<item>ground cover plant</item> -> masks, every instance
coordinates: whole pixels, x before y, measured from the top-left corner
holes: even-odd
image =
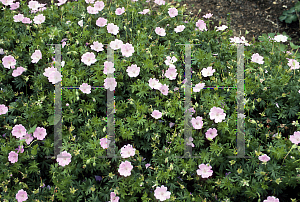
[[[1,87],[0,106],[1,139],[0,184],[1,200],[6,201],[196,201],[294,201],[300,197],[298,192],[300,167],[299,156],[300,149],[299,102],[300,95],[299,58],[298,47],[290,44],[295,51],[288,52],[282,43],[290,38],[283,33],[271,33],[262,35],[259,42],[247,42],[244,38],[232,37],[232,31],[225,25],[213,25],[209,19],[212,13],[205,14],[201,19],[191,18],[184,19],[183,9],[161,0],[154,0],[161,7],[158,12],[147,8],[148,1],[102,1],[84,0],[54,3],[47,9],[35,1],[15,3],[10,0],[2,0],[0,39],[1,62],[0,83]],[[78,86],[79,89],[62,89],[63,139],[61,155],[69,157],[52,159],[45,158],[54,154],[54,90],[59,81],[64,86]],[[236,86],[237,58],[237,44],[244,44],[245,76],[245,114],[236,114],[236,89],[210,89],[209,86]],[[115,92],[115,152],[122,158],[97,158],[105,155],[110,144],[107,138],[106,102],[108,90]],[[191,108],[185,109],[184,105],[187,79],[185,75],[185,47],[179,44],[196,44],[191,47],[192,87]],[[226,157],[236,155],[236,132],[237,118],[243,116],[245,123],[246,156],[253,157],[230,159]],[[184,140],[185,113],[191,113],[192,139]],[[61,73],[58,63],[54,61],[54,48],[48,44],[61,44]],[[185,143],[193,148],[193,155],[202,158],[175,158],[183,155]],[[106,43],[114,50],[114,64],[108,61]],[[115,78],[107,78],[113,72]],[[103,86],[94,89],[90,86]]]

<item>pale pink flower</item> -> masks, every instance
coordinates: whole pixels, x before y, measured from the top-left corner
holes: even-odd
[[[24,17],[22,21],[22,23],[27,24],[28,24],[32,23],[31,19],[26,17]]]
[[[185,145],[191,145],[193,148],[194,146],[193,142],[192,144],[193,138],[191,137],[189,137],[188,143]]]
[[[24,68],[20,66],[21,67],[19,67],[13,71],[12,76],[16,77],[21,75],[25,70],[25,68]]]
[[[37,63],[41,58],[42,60],[42,54],[40,50],[35,50],[35,51],[32,55],[31,57],[32,61],[31,62],[33,63]]]
[[[60,6],[66,3],[68,1],[66,0],[57,0],[60,2],[56,4],[58,5],[56,6]]]
[[[63,167],[67,165],[71,162],[72,155],[69,153],[65,151],[61,152],[57,157],[57,160],[56,160],[60,166],[64,166]]]
[[[12,135],[16,137],[16,138],[20,138],[26,135],[26,131],[25,127],[21,124],[17,124],[19,125],[15,125],[12,129]]]
[[[124,145],[121,149],[120,153],[121,153],[122,158],[128,158],[132,156],[132,158],[135,154],[136,149],[131,146],[133,145],[127,144],[126,146]]]
[[[21,3],[17,2],[15,3],[10,5],[10,10],[17,10],[15,9],[19,8],[19,4]]]
[[[266,162],[270,160],[270,156],[269,158],[266,154],[263,155],[258,157],[259,160],[263,162]]]
[[[200,92],[200,90],[204,88],[205,84],[206,83],[199,83],[194,86],[196,87],[193,87],[193,91],[196,92]]]
[[[8,6],[14,4],[14,0],[1,0],[0,3],[1,1],[3,5],[4,4],[6,6]]]
[[[203,70],[201,70],[202,75],[203,77],[212,76],[213,74],[216,70],[211,68],[213,67],[211,66],[207,67],[209,68],[203,68]]]
[[[151,115],[153,118],[158,119],[162,117],[162,113],[158,110],[154,110]]]
[[[129,65],[126,71],[127,72],[129,77],[137,77],[138,76],[140,71],[140,66],[139,68],[136,64],[132,64],[130,67]]]
[[[108,148],[111,141],[106,138],[101,138],[100,140],[100,144],[103,149],[107,149]]]
[[[287,36],[279,35],[278,35],[274,37],[274,40],[278,42],[286,42],[288,38]]]
[[[208,19],[209,18],[213,16],[213,14],[209,13],[205,15],[203,15],[203,17]]]
[[[116,35],[119,33],[119,27],[118,26],[113,24],[114,23],[110,23],[107,25],[107,29],[108,33],[110,33]]]
[[[134,46],[133,48],[132,44],[126,43],[127,44],[123,44],[121,47],[122,56],[128,57],[132,56],[132,55],[134,52]]]
[[[39,10],[37,9],[41,6],[40,5],[38,1],[29,1],[28,6],[31,10]]]
[[[209,113],[211,121],[212,120],[214,119],[215,121],[215,123],[222,122],[222,120],[224,120],[226,116],[226,113],[225,115],[224,110],[218,107],[216,107],[218,108],[215,107],[211,108]]]
[[[63,49],[66,44],[66,42],[64,42],[62,43],[62,47]]]
[[[179,88],[177,87],[175,87],[174,90],[175,91],[179,90]]]
[[[97,8],[90,6],[87,7],[87,12],[90,14],[98,14],[99,12],[99,10]]]
[[[168,11],[170,17],[172,18],[177,16],[178,14],[178,10],[177,9],[173,7],[174,8],[169,8]]]
[[[204,164],[200,164],[202,165],[199,165],[199,170],[198,168],[197,173],[199,176],[200,174],[202,178],[207,178],[213,175],[213,171],[209,169],[212,169],[212,167]]]
[[[258,54],[260,53],[256,53],[252,55],[251,61],[259,64],[264,64],[263,57]]]
[[[299,62],[297,60],[293,59],[285,58],[289,60],[287,61],[289,61],[287,65],[289,66],[291,70],[294,69],[299,69]]]
[[[133,165],[132,167],[131,162],[127,161],[123,162],[122,162],[119,167],[118,171],[120,174],[121,175],[126,177],[131,175],[131,170],[133,169]]]
[[[222,25],[221,27],[217,27],[217,30],[215,31],[222,31],[228,28],[226,25]]]
[[[203,126],[203,121],[202,120],[203,118],[199,116],[195,117],[197,118],[192,118],[191,122],[194,129],[201,129]]]
[[[36,16],[35,16],[33,20],[35,24],[40,24],[44,22],[45,20],[45,16],[42,15],[44,14],[40,14]]]
[[[110,91],[114,91],[116,86],[117,86],[117,81],[116,83],[115,78],[106,78],[104,81],[104,85],[105,89],[110,89]]]
[[[200,31],[204,31],[203,30],[207,31],[206,24],[204,21],[199,19],[196,23],[196,27],[198,27]]]
[[[168,68],[168,69],[165,74],[166,77],[170,80],[175,80],[177,76],[178,72],[177,74],[177,69],[175,68]]]
[[[103,48],[103,44],[98,42],[99,41],[95,41],[94,41],[92,46],[91,44],[91,49],[97,51],[97,52],[105,50]]]
[[[280,202],[279,199],[273,196],[268,196],[266,200],[262,201],[265,202]]]
[[[168,95],[168,93],[169,87],[165,84],[163,84],[159,89],[160,92],[164,95]]]
[[[145,9],[141,12],[137,12],[144,15],[148,13],[150,10],[149,9]]]
[[[170,199],[171,192],[167,191],[167,186],[166,188],[163,184],[160,188],[159,186],[154,190],[154,194],[155,198],[161,200],[159,201],[164,201],[168,199]]]
[[[27,133],[26,134],[26,135],[20,138],[20,140],[25,139],[26,143],[29,145],[33,139],[32,135]]]
[[[217,129],[215,128],[211,129],[213,128],[209,128],[205,134],[206,134],[206,138],[210,140],[214,139],[218,134],[217,133]]]
[[[104,68],[103,73],[107,75],[108,74],[114,73],[115,69],[114,67],[114,63],[107,61],[105,61],[104,64]]]
[[[83,54],[81,58],[81,61],[88,66],[90,66],[90,65],[95,63],[97,60],[95,58],[95,54],[92,52],[88,52],[84,54]]]
[[[230,43],[241,43],[241,39],[238,37],[234,36],[234,38],[230,38],[231,42],[230,40]]]
[[[105,27],[103,26],[107,25],[107,20],[105,18],[99,17],[96,22],[96,25],[100,27]]]
[[[20,22],[24,19],[24,15],[22,14],[17,14],[19,15],[14,15],[13,18],[14,18],[14,22]]]
[[[15,151],[11,151],[9,154],[8,159],[11,163],[16,163],[18,160],[18,155]]]
[[[290,135],[290,136],[289,140],[293,143],[297,145],[300,143],[300,131],[295,131],[293,135]]]
[[[19,201],[17,202],[22,202],[27,200],[28,199],[27,192],[22,189],[21,190],[20,189],[16,195],[16,199]]]
[[[10,56],[4,56],[2,59],[2,63],[4,67],[10,69],[11,67],[16,65],[16,61],[13,56],[9,55]]]
[[[182,32],[185,28],[185,26],[184,25],[180,25],[178,26],[173,30],[177,33]]]
[[[95,0],[86,0],[84,1],[88,4],[93,4]]]
[[[86,83],[82,83],[84,84],[81,84],[79,88],[83,93],[90,94],[91,92],[91,86]]]
[[[159,81],[159,80],[154,78],[150,78],[148,82],[149,82],[149,85],[151,89],[154,89],[159,90],[160,89],[162,85]]]
[[[33,137],[37,138],[39,140],[43,140],[47,134],[46,131],[46,129],[41,127],[37,127],[35,130],[34,134],[33,132]]]
[[[7,107],[3,104],[1,104],[0,107],[0,115],[6,114],[8,111],[8,107]]]
[[[172,58],[169,56],[165,57],[168,58],[164,61],[165,63],[165,64],[169,66],[170,65],[171,65],[177,61],[177,59],[174,55]]]
[[[124,43],[120,40],[118,39],[114,39],[116,40],[110,42],[110,46],[113,50],[117,50],[121,48],[123,44]]]
[[[110,202],[118,202],[119,201],[119,197],[116,197],[116,194],[113,192],[111,192],[110,195]]]
[[[116,15],[121,15],[125,12],[125,8],[123,7],[121,8],[117,8],[115,12]]]
[[[154,2],[159,5],[165,5],[165,1],[163,0],[155,0]]]
[[[166,34],[165,30],[163,28],[157,27],[156,26],[155,33],[161,36],[165,36]]]
[[[22,147],[18,146],[19,147],[14,150],[18,150],[17,153],[23,153],[24,151],[23,145],[20,146]]]
[[[56,71],[52,71],[50,75],[48,77],[49,82],[52,82],[50,83],[55,84],[61,81],[62,80],[62,76],[60,72]]]
[[[94,7],[98,9],[98,11],[102,11],[105,6],[103,1],[97,1],[94,3]]]
[[[79,20],[81,21],[78,21],[78,26],[79,24],[82,28],[83,26],[83,20]]]

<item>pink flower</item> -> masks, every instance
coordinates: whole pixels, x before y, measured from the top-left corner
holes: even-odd
[[[111,141],[106,138],[101,138],[100,140],[100,144],[103,149],[107,149],[108,148]]]
[[[170,198],[171,192],[167,191],[167,186],[166,188],[163,184],[161,187],[156,187],[155,192],[154,190],[154,194],[155,198],[161,200],[159,201],[164,201]]]
[[[136,64],[132,64],[130,67],[129,65],[126,71],[127,72],[129,77],[137,77],[138,76],[140,71],[140,66],[139,68]]]
[[[161,36],[165,36],[166,34],[165,30],[163,28],[157,27],[156,26],[155,33]]]
[[[265,199],[263,202],[280,202],[279,199],[273,196],[268,196],[266,201]]]
[[[107,25],[107,29],[108,33],[110,33],[116,35],[119,33],[119,27],[118,26],[113,24],[114,23],[110,23]]]
[[[9,55],[10,56],[4,56],[2,59],[2,63],[4,67],[10,69],[10,67],[14,66],[16,65],[16,61],[13,56]]]
[[[159,90],[162,85],[163,84],[159,83],[159,80],[154,78],[150,78],[148,82],[149,82],[149,85],[151,89],[154,89]]]
[[[274,37],[274,40],[278,42],[286,42],[288,38],[287,36],[279,35],[278,35]]]
[[[27,24],[28,24],[32,23],[31,19],[26,17],[24,17],[22,21],[22,23]]]
[[[200,31],[204,31],[203,30],[207,31],[206,27],[206,23],[202,20],[199,19],[196,23],[196,27],[198,27]]]
[[[146,15],[144,14],[147,14],[150,10],[149,9],[145,9],[141,12],[138,12],[138,13]]]
[[[193,138],[191,137],[189,137],[188,143],[185,145],[191,145],[193,148],[194,146],[193,142],[192,144]]]
[[[116,15],[121,15],[125,12],[125,8],[123,7],[121,8],[117,8],[115,12]]]
[[[71,161],[72,155],[69,153],[65,151],[61,152],[57,157],[57,161],[59,165],[64,167],[64,166],[68,165]]]
[[[26,135],[26,131],[25,127],[21,124],[17,124],[19,125],[15,125],[12,129],[13,129],[12,131],[12,135],[16,137],[16,138],[20,138]]]
[[[158,119],[162,117],[162,113],[160,112],[158,111],[160,110],[154,110],[151,115],[153,118]]]
[[[159,5],[165,5],[165,1],[163,0],[155,0],[154,2]]]
[[[56,71],[52,71],[48,78],[49,82],[52,82],[50,83],[55,84],[61,81],[62,80],[62,76],[60,72]]]
[[[107,75],[108,74],[114,73],[115,69],[114,67],[114,63],[107,61],[105,61],[104,64],[104,68],[103,73]]]
[[[0,107],[0,115],[6,114],[8,111],[8,107],[7,107],[3,104],[1,104]]]
[[[168,91],[169,89],[167,85],[165,84],[164,84],[159,88],[161,89],[159,89],[162,94],[164,95],[168,95]]]
[[[116,40],[110,42],[110,46],[113,50],[117,50],[121,48],[123,44],[124,43],[120,40],[118,39],[114,39]]]
[[[38,1],[32,1],[32,0],[28,3],[28,7],[32,10],[39,10],[37,9],[41,6]]]
[[[297,145],[300,143],[300,131],[295,131],[293,135],[290,136],[289,140],[293,143]]]
[[[122,162],[119,167],[118,171],[120,174],[121,175],[126,177],[131,175],[131,170],[133,169],[133,165],[132,167],[131,162],[127,161],[123,162]]]
[[[299,62],[297,60],[293,59],[285,58],[289,60],[287,61],[289,61],[287,65],[289,66],[291,70],[294,69],[299,69]]]
[[[212,167],[204,164],[200,164],[202,165],[199,165],[199,170],[198,168],[197,173],[199,176],[200,174],[202,178],[207,178],[213,175],[213,171],[209,169],[212,169]]]
[[[266,162],[270,160],[270,156],[269,158],[266,154],[263,155],[258,157],[259,160],[263,162]]]
[[[90,94],[91,92],[91,86],[86,83],[82,83],[84,84],[81,84],[79,88],[83,93]]]
[[[202,117],[198,116],[196,118],[192,118],[191,122],[193,127],[195,128],[193,129],[200,129],[204,126],[203,125]]]
[[[177,61],[177,59],[174,55],[172,58],[169,56],[165,57],[168,58],[164,61],[165,63],[165,64],[169,66],[170,65],[171,65]]]
[[[230,38],[231,42],[230,40],[230,43],[241,43],[241,39],[238,37],[234,36],[234,38]]]
[[[98,14],[99,12],[99,10],[97,8],[90,6],[87,7],[87,12],[90,14]]]
[[[105,27],[103,26],[107,25],[107,20],[105,18],[99,17],[96,22],[96,25],[100,27]]]
[[[10,5],[10,10],[17,10],[15,9],[19,8],[19,4],[21,3],[17,2]]]
[[[22,202],[27,200],[28,199],[27,192],[22,189],[21,190],[20,189],[16,195],[16,199],[19,201],[17,202]]]
[[[146,164],[145,165],[146,169],[151,165],[148,163]]]
[[[35,16],[33,20],[35,24],[40,24],[44,22],[45,20],[45,16],[42,15],[44,14],[40,14],[36,16]]]
[[[14,0],[1,0],[0,3],[1,1],[3,5],[4,4],[6,6],[12,5]]]
[[[182,32],[185,28],[185,26],[184,25],[180,25],[178,26],[173,30],[177,33]]]
[[[15,151],[11,151],[9,154],[8,159],[11,163],[16,163],[18,160],[18,155]]]
[[[88,52],[84,54],[83,54],[81,58],[81,61],[88,66],[90,66],[90,65],[95,63],[97,60],[95,58],[95,54],[92,52]]]
[[[47,134],[46,131],[46,129],[41,127],[37,127],[35,130],[34,134],[33,132],[33,137],[37,138],[39,140],[43,140]]]
[[[169,68],[166,72],[165,75],[167,78],[171,80],[175,80],[178,73],[177,74],[177,69],[173,68]]]
[[[133,157],[135,154],[136,149],[132,147],[133,146],[129,144],[127,145],[125,147],[125,145],[122,147],[120,152],[122,157],[123,158],[127,158],[131,156]]]
[[[121,47],[121,51],[123,56],[128,57],[132,56],[132,55],[134,52],[134,48],[131,44],[127,43],[125,45],[124,43]]]
[[[228,28],[226,25],[222,25],[221,27],[217,27],[217,30],[215,31],[222,31]]]
[[[19,15],[14,15],[13,18],[14,18],[14,22],[20,22],[24,19],[24,15],[22,14],[17,14]]]
[[[25,70],[25,68],[21,67],[19,67],[13,71],[12,76],[16,77],[21,75]]]
[[[23,153],[24,152],[23,145],[20,146],[22,147],[18,146],[19,147],[14,150],[18,150],[17,153],[21,153],[19,152]]]
[[[206,138],[209,140],[211,140],[215,138],[218,134],[217,135],[217,130],[215,128],[211,129],[213,128],[209,128],[205,134],[206,134]]]
[[[103,1],[97,1],[94,3],[94,7],[98,9],[98,11],[102,11],[105,6]]]
[[[252,57],[251,61],[259,64],[264,64],[263,57],[258,54],[260,53],[256,53],[252,55]]]
[[[172,18],[177,16],[178,14],[178,10],[177,9],[173,7],[174,8],[169,8],[168,11],[170,17]]]
[[[83,26],[83,20],[79,20],[81,21],[78,21],[78,26],[79,24],[82,28]]]
[[[193,87],[193,91],[195,92],[199,92],[200,90],[204,88],[205,84],[206,83],[199,83],[194,86],[196,87]]]
[[[216,107],[218,108],[214,107],[210,109],[210,114],[209,112],[210,118],[211,120],[215,119],[215,123],[222,122],[222,118],[224,120],[226,116],[226,113],[225,115],[224,110],[218,107]]]
[[[118,202],[119,201],[119,197],[116,197],[116,194],[113,192],[111,192],[110,195],[110,199],[111,201],[109,202]]]
[[[32,135],[27,133],[26,134],[26,135],[20,138],[20,140],[25,139],[26,143],[29,145],[33,139]]]
[[[117,81],[116,83],[115,78],[106,78],[104,81],[104,85],[105,89],[110,89],[110,91],[114,91],[116,86],[117,86]]]
[[[203,70],[201,70],[202,75],[203,77],[212,76],[215,71],[215,69],[212,69],[212,66],[207,67],[209,68],[203,68]]]
[[[213,16],[213,14],[209,13],[205,15],[203,15],[203,17],[208,19],[209,18]]]
[[[177,87],[175,87],[174,90],[175,91],[179,90],[179,88]]]
[[[66,0],[57,0],[60,2],[56,4],[58,5],[56,6],[60,6],[66,3],[68,1]]]
[[[42,54],[40,50],[35,50],[35,51],[32,55],[31,57],[32,61],[31,62],[33,63],[37,63],[41,58],[42,60]]]
[[[84,1],[88,4],[93,4],[94,2],[94,0],[86,0]]]
[[[94,41],[92,46],[91,44],[91,49],[97,51],[97,52],[105,50],[103,48],[103,44],[98,42],[99,41],[95,41]]]

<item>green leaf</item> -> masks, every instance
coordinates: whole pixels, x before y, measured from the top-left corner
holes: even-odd
[[[294,7],[297,12],[300,12],[300,1],[298,1],[295,5]]]
[[[32,155],[36,155],[37,154],[37,150],[38,144],[37,143],[34,147],[33,145],[33,150],[32,148],[31,153]]]
[[[31,134],[35,131],[35,130],[37,126],[37,124],[36,124],[26,133]]]
[[[54,115],[52,115],[48,117],[47,121],[49,124],[50,125],[56,125],[59,121],[61,119],[54,120]]]
[[[285,20],[286,23],[291,23],[297,21],[297,19],[298,19],[296,15],[294,14],[295,15],[291,15],[287,16],[287,18]]]
[[[298,49],[300,46],[295,45],[294,43],[290,42],[290,45],[292,49]]]

